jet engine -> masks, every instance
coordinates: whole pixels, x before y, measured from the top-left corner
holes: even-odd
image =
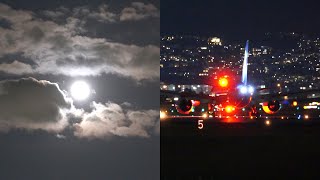
[[[264,102],[262,105],[262,107],[263,111],[269,114],[273,114],[277,112],[281,109],[281,103],[280,105],[279,101],[275,100],[270,100],[272,101]]]
[[[182,99],[176,104],[176,108],[179,113],[184,114],[189,114],[195,106],[199,106],[200,105],[200,101],[196,100],[192,100],[183,98],[184,99]]]

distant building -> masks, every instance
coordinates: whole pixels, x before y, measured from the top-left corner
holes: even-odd
[[[217,45],[221,46],[222,44],[222,42],[220,38],[216,37],[210,37],[212,38],[208,38],[208,44],[211,45]]]
[[[196,85],[178,85],[170,84],[160,83],[160,90],[174,91],[181,92],[191,91],[196,93],[199,94],[201,93],[206,94],[210,94],[211,90],[212,90],[212,86],[206,85],[194,84]]]
[[[270,47],[265,46],[261,46],[261,50],[262,54],[271,54],[272,48]]]

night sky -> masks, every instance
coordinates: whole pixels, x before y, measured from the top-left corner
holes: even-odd
[[[19,0],[0,1],[0,160],[0,179],[160,179],[159,102],[159,57],[160,1],[111,1],[89,0],[77,1],[65,0],[61,1]],[[86,84],[72,92],[73,83],[81,81]],[[89,97],[81,100],[76,95],[84,96],[85,91]]]
[[[218,0],[214,0],[198,1],[194,0],[186,1],[177,1],[163,0],[161,3],[161,34],[191,34],[216,35],[230,39],[247,39],[258,38],[266,32],[300,32],[314,34],[320,32],[320,21],[316,20],[320,17],[320,12],[318,8],[320,4],[319,1],[301,1],[279,0],[264,1],[248,0],[235,1],[231,0],[222,1]]]

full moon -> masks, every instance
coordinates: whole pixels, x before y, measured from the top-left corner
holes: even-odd
[[[90,90],[89,86],[86,82],[82,81],[77,81],[73,83],[71,87],[71,93],[72,97],[76,100],[83,100],[87,98],[90,94]]]

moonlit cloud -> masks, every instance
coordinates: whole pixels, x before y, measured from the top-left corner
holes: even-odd
[[[90,29],[88,24],[97,26],[106,31],[114,25],[125,28],[126,38],[130,37],[130,26],[148,19],[159,19],[159,9],[152,4],[148,3],[133,2],[124,4],[116,11],[106,3],[95,7],[93,6],[60,7],[53,9],[34,11],[16,9],[0,2],[0,73],[11,78],[0,82],[0,131],[5,132],[14,129],[39,130],[50,132],[60,139],[66,139],[65,131],[73,130],[74,137],[83,138],[111,138],[116,136],[123,137],[148,137],[159,134],[159,114],[157,110],[149,109],[140,109],[135,106],[140,102],[122,102],[117,103],[111,102],[86,102],[92,105],[91,109],[76,108],[72,99],[68,93],[59,86],[59,82],[51,82],[47,80],[39,80],[31,77],[64,77],[80,78],[84,76],[116,75],[117,78],[127,80],[135,84],[152,83],[159,80],[159,62],[160,50],[158,45],[153,45],[148,42],[141,45],[132,43],[130,39],[119,42],[104,34],[100,36],[95,36],[95,32]],[[151,21],[156,24],[159,21]],[[122,37],[120,33],[116,35]]]
[[[120,105],[110,102],[105,104],[92,102],[92,111],[88,112],[84,112],[84,110],[75,108],[71,98],[66,96],[65,92],[59,88],[58,84],[43,80],[39,80],[32,78],[23,78],[16,80],[8,80],[0,81],[0,131],[7,131],[18,128],[30,130],[40,129],[50,132],[62,132],[67,126],[74,127],[74,136],[81,138],[86,138],[90,139],[97,138],[109,138],[114,136],[129,137],[149,137],[159,133],[159,113],[155,110],[134,110],[131,104],[125,102]],[[77,118],[81,121],[77,123],[72,123],[69,118]],[[59,138],[66,139],[65,135],[61,134],[55,135]]]
[[[116,42],[112,42],[105,38],[95,38],[81,35],[86,32],[85,25],[86,21],[80,18],[82,16],[94,18],[100,21],[107,21],[112,22],[116,15],[109,12],[107,5],[101,5],[96,12],[84,7],[73,9],[73,15],[65,18],[65,23],[59,24],[54,21],[44,20],[38,17],[30,11],[16,10],[4,4],[0,4],[0,17],[10,22],[11,28],[0,28],[0,49],[1,47],[0,57],[10,54],[19,53],[25,58],[29,59],[36,65],[31,68],[29,64],[24,64],[18,59],[13,63],[0,63],[0,71],[10,74],[27,74],[31,73],[76,76],[97,76],[103,73],[110,74],[114,74],[139,81],[144,79],[151,80],[157,80],[159,77],[159,69],[158,65],[159,53],[159,47],[152,45],[142,46],[122,44]],[[132,3],[132,8],[150,14],[145,16],[153,16],[154,7],[150,4],[146,5],[139,3]],[[59,17],[72,12],[61,7],[58,11],[43,11],[47,16],[54,17]],[[24,66],[28,70],[22,70]]]
[[[66,136],[65,136],[61,134],[58,134],[55,136],[59,139],[66,139]]]
[[[46,179],[50,178],[59,179],[105,179],[106,175],[110,179],[157,179],[159,175],[159,131],[158,104],[159,96],[156,90],[159,84],[160,30],[160,16],[152,15],[148,9],[154,4],[156,8],[155,12],[159,12],[159,0],[135,5],[130,1],[103,1],[97,0],[64,1],[14,0],[0,2],[0,135],[2,146],[2,169],[0,179]],[[130,7],[136,9],[136,18],[128,16],[126,20],[120,19],[124,9]],[[82,166],[93,160],[97,164],[95,167]],[[90,87],[75,86],[77,82],[85,82]]]
[[[131,110],[114,103],[110,102],[103,104],[93,102],[93,112],[84,114],[82,121],[79,123],[74,125],[75,127],[75,136],[85,138],[106,138],[114,136],[121,136],[126,137],[130,136],[147,137],[157,133],[157,128],[159,120],[159,112],[154,110]]]
[[[0,71],[9,73],[10,74],[28,74],[33,73],[33,69],[32,69],[31,65],[20,62],[15,60],[11,63],[4,63],[0,64]]]

